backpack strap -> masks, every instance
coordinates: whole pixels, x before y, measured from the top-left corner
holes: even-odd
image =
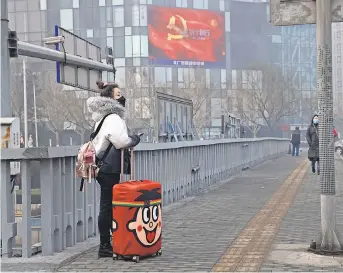
[[[82,192],[83,192],[84,186],[84,178],[81,179],[80,189],[78,189]]]
[[[106,158],[112,147],[112,143],[110,141],[110,143],[106,150],[105,151],[105,152],[100,160],[97,165],[99,167],[101,167],[103,164],[104,159]]]
[[[112,114],[113,113],[108,113],[110,114],[106,114],[102,119],[96,129],[90,136],[90,140],[92,140],[96,137],[100,130],[106,117]]]
[[[99,161],[97,165],[99,167],[101,167],[103,164],[104,159],[106,158],[109,153],[111,148],[112,148],[112,144],[111,142],[107,148],[106,148],[105,152]],[[99,132],[104,121],[106,117],[112,114],[113,113],[108,113],[110,114],[105,115],[94,132],[91,135],[91,140],[94,139]]]

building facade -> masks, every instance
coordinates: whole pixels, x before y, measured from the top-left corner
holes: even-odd
[[[103,50],[108,46],[113,48],[116,68],[116,80],[123,89],[135,89],[138,81],[140,92],[142,97],[151,95],[151,86],[171,94],[182,94],[182,90],[190,87],[191,83],[203,81],[204,91],[209,97],[201,109],[211,117],[206,123],[206,128],[214,127],[213,133],[218,136],[223,108],[227,112],[231,111],[229,106],[227,92],[244,84],[244,78],[241,74],[253,63],[274,63],[293,73],[294,84],[301,92],[300,99],[306,99],[312,96],[312,92],[315,88],[315,79],[314,30],[313,26],[289,27],[273,27],[269,22],[269,6],[266,0],[58,0],[9,0],[9,12],[10,28],[17,31],[20,40],[27,41],[39,45],[43,45],[43,38],[54,35],[54,26],[58,25],[80,36],[97,45]],[[200,62],[187,66],[176,62],[169,64],[153,63],[149,55],[149,19],[155,15],[148,12],[150,6],[162,7],[166,8],[166,14],[170,8],[181,8],[220,13],[224,20],[223,29],[225,40],[224,52],[225,56],[222,63],[217,66],[199,68]],[[295,118],[283,121],[287,123],[301,122]],[[142,118],[146,115],[141,111]]]
[[[292,84],[299,93],[298,99],[299,101],[299,113],[293,117],[291,117],[284,119],[284,123],[295,124],[308,124],[312,116],[317,110],[317,102],[316,65],[316,34],[315,25],[300,25],[298,26],[282,27],[280,37],[278,37],[278,42],[281,49],[278,61],[282,66],[285,73],[289,73],[292,80]]]

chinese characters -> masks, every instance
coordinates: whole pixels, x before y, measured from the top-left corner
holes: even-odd
[[[189,29],[188,32],[188,37],[194,40],[204,40],[209,39],[209,38],[211,34],[210,30],[200,29],[199,30],[193,29]]]
[[[210,30],[202,29],[188,29],[187,22],[184,18],[179,15],[175,15],[177,16],[172,16],[169,20],[169,24],[167,25],[167,29],[174,30],[177,34],[168,33],[168,40],[179,40],[185,38],[183,37],[187,37],[193,40],[204,40],[208,39],[211,35],[211,31]],[[182,25],[182,29],[177,26],[176,25],[176,17],[180,20]]]
[[[173,63],[175,65],[190,66],[204,66],[205,64],[204,62],[196,61],[180,61],[174,60]]]

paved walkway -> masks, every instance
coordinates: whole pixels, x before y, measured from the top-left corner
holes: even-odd
[[[266,258],[261,270],[266,272],[295,271],[312,271],[343,272],[343,257],[324,257],[306,252],[311,240],[315,240],[320,230],[320,181],[317,175],[308,174],[287,214],[284,219],[279,232],[274,241],[269,256]],[[337,228],[343,235],[343,159],[336,160],[337,215],[336,213],[337,224]]]
[[[278,197],[282,197],[283,202],[287,202],[284,196],[292,197],[301,183],[300,177],[304,173],[299,166],[304,162],[304,158],[285,156],[273,161],[269,161],[258,167],[245,172],[220,185],[208,192],[196,197],[194,200],[164,214],[163,247],[163,256],[142,260],[138,264],[122,261],[114,261],[110,258],[97,260],[97,249],[92,250],[59,269],[59,271],[95,271],[102,272],[145,271],[168,271],[210,271],[218,269],[218,265],[225,265],[225,272],[229,267],[225,258],[229,246],[237,242],[237,237],[247,225],[254,225],[254,215],[261,215],[260,211],[275,192],[279,192]],[[274,202],[269,210],[276,208],[276,204],[281,207],[280,201],[274,195]],[[296,183],[286,179],[297,167],[297,172],[292,174],[295,179]],[[239,244],[242,252],[247,246]],[[265,220],[267,218],[260,218],[260,222]]]
[[[88,271],[105,272],[164,272],[207,271],[226,272],[244,272],[317,271],[336,271],[343,272],[343,257],[324,257],[307,252],[310,241],[315,239],[320,229],[320,201],[319,176],[311,174],[309,163],[305,157],[285,156],[244,172],[200,195],[190,201],[174,206],[170,206],[163,214],[163,256],[142,260],[137,264],[130,261],[114,261],[110,258],[106,259],[97,259],[97,248],[93,249],[66,264],[57,270],[61,272]],[[343,160],[336,161],[337,201],[337,216],[338,228],[343,234]]]

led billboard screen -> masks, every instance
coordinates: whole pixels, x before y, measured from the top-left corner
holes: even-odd
[[[225,68],[226,53],[225,40],[225,17],[223,13],[211,11],[177,8],[170,8],[155,6],[148,6],[148,13],[149,43],[149,57],[152,64],[161,65],[194,66],[198,66],[208,68],[212,67],[221,68]]]

